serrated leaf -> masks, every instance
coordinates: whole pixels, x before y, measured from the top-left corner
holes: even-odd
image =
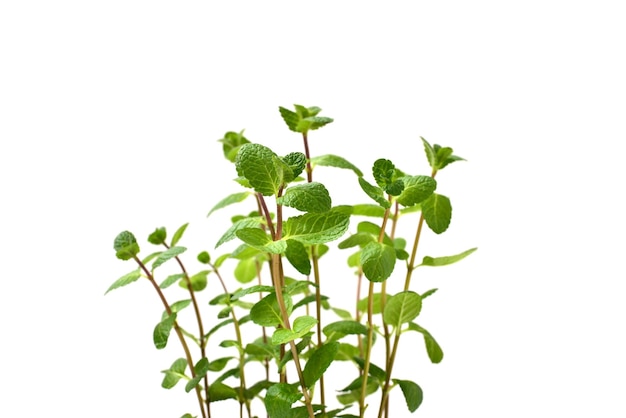
[[[421,310],[422,302],[420,295],[411,291],[404,291],[390,297],[386,302],[383,314],[383,321],[399,330],[402,324],[407,323],[411,321],[418,316]]]
[[[311,213],[289,218],[284,224],[284,232],[283,239],[295,239],[305,244],[320,244],[332,241],[340,237],[347,231],[349,224],[349,216],[339,210],[331,209],[330,211],[321,213]]]
[[[209,386],[209,395],[210,403],[221,401],[229,399],[238,399],[238,394],[237,390],[221,382],[215,382]]]
[[[307,361],[303,371],[303,375],[305,384],[310,389],[320,378],[328,368],[335,358],[339,349],[339,343],[335,342],[327,342],[317,348]]]
[[[292,179],[285,179],[286,182],[291,182],[296,178],[303,172],[306,167],[306,157],[304,153],[298,152],[292,152],[283,157],[282,160],[289,166],[292,171]]]
[[[408,329],[419,332],[423,335],[427,353],[431,362],[436,364],[441,362],[443,358],[444,354],[442,349],[438,343],[427,330],[412,321],[409,325]]]
[[[177,313],[173,313],[157,324],[153,332],[153,339],[156,349],[162,349],[166,347],[169,336],[175,322]]]
[[[164,243],[167,235],[165,227],[159,227],[161,228],[156,228],[154,232],[149,235],[148,240],[151,243],[156,245],[160,245]]]
[[[215,211],[236,203],[242,202],[244,200],[253,193],[245,191],[247,192],[241,192],[232,194],[224,198],[220,201],[211,209],[207,215],[208,218],[211,214]]]
[[[280,105],[279,110],[281,116],[288,127],[291,131],[298,132],[297,129],[296,130],[299,120],[299,119],[298,115],[294,112],[281,106]]]
[[[395,249],[391,246],[383,243],[371,242],[361,249],[361,261],[363,272],[367,279],[374,282],[381,282],[386,280],[392,273],[395,267],[396,257]]]
[[[404,184],[404,189],[401,194],[396,198],[397,202],[404,206],[412,206],[420,203],[429,197],[435,191],[437,184],[435,180],[432,177],[419,175],[420,176],[406,176],[401,178]]]
[[[227,160],[234,162],[239,149],[243,144],[250,143],[250,141],[245,138],[243,134],[243,130],[240,132],[235,132],[231,131],[226,133],[223,139],[217,140],[223,144],[223,153]]]
[[[332,205],[331,198],[327,189],[322,183],[313,182],[292,186],[286,189],[285,194],[281,197],[277,199],[277,203],[286,206],[291,207],[304,212],[311,212],[316,213],[329,211]]]
[[[267,389],[266,395],[264,401],[267,414],[273,418],[292,418],[292,410],[291,405],[302,397],[302,395],[297,388],[297,384],[277,383]]]
[[[423,393],[421,388],[415,383],[411,381],[405,380],[393,379],[394,383],[398,384],[400,387],[404,396],[408,409],[412,413],[421,405],[423,398]]]
[[[445,196],[433,193],[430,197],[421,203],[422,213],[427,224],[432,231],[438,234],[440,234],[447,230],[451,220],[452,210],[450,199]]]
[[[152,266],[152,271],[156,270],[155,269],[171,259],[186,251],[186,247],[178,247],[174,246],[161,253],[154,262]]]
[[[250,316],[253,322],[258,325],[269,327],[282,325],[284,326],[283,320],[275,293],[271,293],[263,298],[252,307],[250,311]],[[293,303],[291,297],[287,294],[283,295],[288,315],[289,313],[290,315],[293,308]]]
[[[300,273],[305,275],[309,275],[311,271],[311,265],[308,253],[306,249],[302,243],[296,240],[290,239],[286,241],[287,245],[285,253],[286,258],[295,269]]]
[[[123,260],[128,260],[136,256],[139,252],[140,248],[134,236],[131,232],[127,231],[123,231],[117,235],[114,241],[114,249],[116,252],[116,258]]]
[[[259,144],[253,144],[252,143],[242,145],[237,155],[235,162],[238,174],[248,180],[252,188],[257,192],[265,196],[277,195],[279,190],[283,184],[284,169],[289,167],[280,160],[276,154],[267,147]]]
[[[382,368],[373,363],[370,363],[369,370],[369,375],[381,382],[385,382],[387,374]],[[352,358],[359,366],[361,370],[365,370],[364,369],[365,360],[359,357]]]
[[[269,235],[265,231],[260,228],[244,228],[237,231],[236,232],[237,237],[250,246],[265,252],[280,254],[285,252],[287,245],[286,241],[273,241]]]
[[[375,180],[379,187],[381,187],[384,191],[390,195],[395,196],[399,195],[402,191],[404,187],[404,183],[398,180],[398,177],[395,166],[390,160],[384,159],[379,159],[374,162],[372,171]]]
[[[311,158],[311,164],[315,166],[316,165],[332,167],[351,170],[359,177],[363,176],[363,172],[354,165],[345,159],[336,155],[328,154],[315,157]]]
[[[118,279],[109,287],[105,293],[105,295],[111,291],[120,287],[125,286],[137,280],[141,277],[141,273],[139,269],[130,272],[126,274]]]
[[[181,300],[174,303],[170,305],[170,307],[171,311],[177,313],[179,312],[191,304],[191,299],[184,299],[186,300]],[[168,313],[164,312],[164,314],[161,319],[166,319]]]
[[[434,289],[431,289],[422,293],[421,296],[422,300],[423,300],[428,297],[435,293],[438,289],[436,288],[432,288]]]
[[[170,247],[174,247],[179,242],[183,235],[189,223],[185,223],[180,227],[177,230],[174,234],[171,241]]]
[[[167,277],[159,286],[161,289],[165,289],[184,277],[185,277],[185,273],[177,273],[179,274],[174,274]]]
[[[236,232],[241,229],[257,227],[262,224],[264,218],[258,217],[248,217],[241,219],[234,222],[218,241],[214,248],[216,248],[225,243],[235,238],[236,236]]]
[[[382,207],[386,209],[390,207],[390,202],[386,199],[384,195],[384,191],[380,188],[369,183],[360,176],[358,180],[362,190],[371,198],[376,202]]]
[[[438,257],[434,258],[426,255],[423,259],[421,266],[443,266],[455,263],[463,259],[477,250],[477,248],[473,248],[452,256],[448,256]]]
[[[430,166],[436,171],[437,167],[436,153],[432,146],[431,145],[425,138],[421,137],[421,139],[423,143],[426,156]]]

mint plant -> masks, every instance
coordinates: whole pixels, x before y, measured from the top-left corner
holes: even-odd
[[[155,249],[140,257],[140,245],[132,232],[122,231],[113,241],[117,258],[133,262],[135,268],[114,282],[105,293],[142,279],[152,286],[164,310],[153,331],[154,347],[164,349],[173,330],[183,353],[163,371],[162,388],[171,389],[183,382],[185,392],[193,392],[198,404],[196,414],[186,413],[181,418],[211,417],[211,404],[225,400],[238,407],[240,417],[268,416],[272,418],[303,417],[389,417],[389,394],[395,389],[401,392],[410,413],[418,410],[424,394],[410,370],[397,372],[395,365],[402,335],[412,331],[422,334],[426,353],[433,364],[443,361],[443,351],[431,333],[416,322],[425,301],[438,289],[416,289],[412,280],[418,267],[438,267],[458,262],[475,251],[476,247],[451,256],[424,256],[418,262],[418,247],[425,226],[439,235],[449,228],[452,212],[450,198],[437,193],[436,173],[460,159],[451,149],[421,139],[430,169],[430,174],[408,174],[383,157],[374,161],[369,177],[345,158],[335,155],[311,156],[308,134],[333,122],[331,118],[320,116],[321,108],[296,105],[293,110],[282,107],[278,111],[289,129],[302,137],[302,150],[280,156],[262,144],[250,142],[241,132],[227,132],[220,141],[225,158],[232,165],[236,191],[217,202],[207,215],[226,208],[237,209],[227,226],[216,243],[191,258],[182,242],[188,223],[178,228],[170,238],[165,227],[158,227],[146,239]],[[325,281],[320,267],[327,252],[348,250],[347,263],[356,275],[353,302],[336,301],[326,293],[334,285]],[[361,188],[364,201],[334,207],[328,188],[313,179],[317,168],[351,170],[355,176],[354,183],[344,185],[348,189]],[[341,364],[351,364],[353,373],[331,387],[324,377]],[[389,293],[387,285],[393,280],[403,285],[401,292]],[[192,311],[193,324],[181,324],[183,310]],[[216,353],[218,346],[233,353],[221,358]],[[382,343],[381,358],[377,358],[372,347]],[[166,263],[178,271],[161,273]],[[230,337],[214,341],[231,328]],[[231,251],[223,250],[229,242],[236,244]],[[185,298],[173,301],[180,293],[182,287]]]

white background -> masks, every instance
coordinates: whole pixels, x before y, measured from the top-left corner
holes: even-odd
[[[281,154],[302,149],[300,139],[285,128],[276,108],[296,103],[319,107],[336,122],[311,135],[312,154],[341,154],[368,172],[374,159],[388,157],[406,172],[428,173],[419,136],[452,148],[468,162],[455,163],[439,174],[440,191],[452,198],[454,213],[450,230],[441,236],[425,233],[420,255],[449,255],[476,246],[480,249],[464,262],[439,270],[417,271],[415,291],[438,287],[419,320],[441,342],[446,356],[440,365],[429,365],[419,337],[407,335],[396,376],[418,380],[426,396],[415,417],[486,417],[625,416],[624,295],[623,144],[626,139],[625,16],[619,1],[259,2],[165,2],[161,1],[55,2],[4,1],[0,7],[0,210],[1,416],[177,417],[196,410],[195,399],[178,388],[169,392],[160,388],[161,371],[179,355],[174,338],[166,351],[155,351],[150,337],[162,307],[145,281],[103,296],[106,287],[133,267],[115,258],[111,243],[118,232],[130,228],[142,242],[157,225],[173,230],[185,222],[192,222],[183,241],[190,267],[197,251],[210,250],[228,223],[228,213],[204,216],[224,196],[236,190],[233,167],[224,161],[217,141],[226,131],[246,129],[248,139],[268,145]],[[364,198],[349,172],[321,168],[336,203]],[[338,305],[351,295],[354,278],[341,264],[321,266]],[[398,393],[394,393],[394,417],[409,416]],[[412,222],[407,218],[405,237],[412,236]]]

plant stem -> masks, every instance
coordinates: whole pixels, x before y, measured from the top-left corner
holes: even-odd
[[[281,282],[282,282],[280,268],[280,254],[272,254],[272,266],[274,281],[274,286],[276,294],[276,298],[280,309],[283,323],[285,329],[291,330],[288,312],[287,313]],[[310,418],[315,418],[310,395],[305,383],[300,363],[298,351],[294,340],[289,342],[294,362],[304,397],[305,404]]]
[[[144,272],[149,280],[152,284],[160,298],[165,309],[168,315],[172,315],[172,310],[163,293],[154,278],[152,274],[137,256],[133,256],[133,258]],[[176,320],[174,322],[173,327],[182,345],[192,378],[195,377],[194,363],[190,351],[183,334]],[[202,394],[199,385],[195,389],[203,418],[207,418],[207,411],[208,413],[208,418],[212,417],[211,416],[209,402],[206,403],[206,412],[204,406],[205,404],[202,398]]]
[[[396,330],[396,334],[394,340],[392,352],[387,365],[387,373],[380,404],[378,417],[381,418],[383,410],[387,409],[387,405],[390,388],[391,377],[401,334],[400,330]],[[420,213],[418,224],[409,262],[407,268],[404,287],[404,291],[408,291],[410,287],[410,283],[412,276],[412,274],[416,267],[415,264],[416,256],[423,227],[424,220],[423,213]],[[431,176],[433,179],[435,176],[437,171],[433,169]]]
[[[188,289],[194,310],[199,331],[199,341],[201,356],[201,358],[207,358],[206,353],[206,346],[203,323],[199,308],[189,276],[182,262],[177,255],[175,258],[181,269],[184,275],[184,279]],[[209,383],[207,374],[205,374],[203,378],[204,383],[207,408],[209,408],[210,400]],[[169,250],[169,246],[165,243],[162,244]]]
[[[306,159],[307,163],[306,168],[307,175],[307,179],[309,183],[312,182],[312,167],[310,161],[310,155],[308,141],[307,132],[302,132],[304,146]]]
[[[322,346],[322,331],[321,308],[322,306],[320,284],[320,275],[318,261],[319,259],[317,255],[317,246],[313,245],[311,248],[311,256],[313,263],[314,278],[316,287],[315,294],[316,299],[317,337],[317,346],[318,348]],[[324,374],[322,374],[319,379],[320,389],[320,402],[322,406],[322,414],[325,414],[325,393]]]
[[[373,334],[374,330],[373,323],[373,308],[374,286],[374,282],[370,281],[368,292],[368,328],[366,354],[363,370],[363,379],[361,391],[361,395],[359,401],[360,418],[364,418],[365,408],[365,398],[367,395],[367,387],[368,377],[371,359],[371,353],[373,341]],[[384,240],[386,226],[390,211],[388,207],[384,213],[382,222],[379,233],[378,242],[382,243]],[[393,196],[388,196],[388,200],[391,202]]]
[[[239,350],[239,364],[240,382],[239,389],[240,415],[242,415],[243,409],[243,405],[245,404],[247,413],[249,418],[252,417],[250,401],[245,398],[244,394],[246,387],[246,380],[244,368],[245,364],[245,356],[243,351]],[[239,322],[233,307],[231,305],[231,309],[230,313],[233,320],[233,324],[235,329],[236,339],[241,349],[243,349],[243,341]],[[214,264],[209,264],[215,273],[225,293],[230,294],[218,269]]]

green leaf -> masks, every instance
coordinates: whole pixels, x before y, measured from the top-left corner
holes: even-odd
[[[421,137],[426,155],[428,161],[430,166],[435,170],[437,169],[437,164],[436,155],[435,151],[431,145],[427,140],[422,137]]]
[[[238,399],[238,392],[233,388],[221,382],[215,382],[209,386],[209,398],[211,403],[225,400],[230,399]]]
[[[314,212],[316,213],[329,211],[331,208],[331,199],[328,191],[322,183],[313,182],[292,186],[286,189],[285,194],[281,197],[277,199],[277,203],[305,212]]]
[[[354,335],[358,334],[365,335],[367,334],[367,327],[361,323],[356,321],[350,320],[343,320],[328,324],[323,328],[323,332],[329,340],[337,340],[341,338],[346,335]]]
[[[384,159],[377,159],[373,166],[373,175],[377,184],[387,193],[393,196],[397,196],[403,191],[404,183],[398,179],[398,175],[395,166],[391,161]]]
[[[380,188],[369,183],[360,176],[358,180],[362,190],[371,198],[375,201],[382,207],[386,209],[390,207],[390,202],[386,199],[384,195],[384,191]]]
[[[426,348],[429,358],[431,362],[436,364],[441,362],[443,358],[444,354],[442,349],[438,343],[427,330],[415,323],[411,322],[408,329],[419,332],[423,335]]]
[[[220,201],[211,209],[207,215],[208,218],[211,214],[215,211],[236,203],[242,202],[244,200],[253,193],[245,191],[246,192],[241,192],[232,194],[226,197]]]
[[[275,293],[271,293],[263,298],[252,307],[250,311],[250,317],[255,324],[268,327],[281,325],[284,326],[283,320]],[[293,303],[291,298],[288,294],[284,294],[284,300],[288,314],[290,314],[293,308]]]
[[[185,223],[185,224],[178,228],[178,229],[174,234],[171,241],[170,247],[174,247],[179,241],[182,237],[189,223]]]
[[[200,263],[205,264],[210,264],[211,260],[211,258],[210,254],[206,251],[202,251],[202,252],[198,254],[197,259]]]
[[[214,248],[216,248],[225,243],[235,238],[238,230],[246,228],[252,228],[257,227],[262,224],[264,218],[260,217],[247,217],[234,222],[231,226],[223,235],[218,241]]]
[[[286,241],[273,241],[269,235],[265,231],[260,228],[244,228],[237,231],[236,232],[237,237],[250,246],[265,252],[280,254],[285,252],[287,245]]]
[[[310,389],[320,378],[328,368],[335,358],[339,349],[339,343],[335,342],[326,342],[315,350],[306,363],[303,373],[305,384]]]
[[[363,247],[368,244],[377,240],[371,234],[364,232],[359,232],[352,235],[338,244],[338,249],[344,249],[351,248],[357,246]]]
[[[179,274],[174,274],[167,277],[159,286],[161,289],[165,289],[184,277],[185,277],[185,273],[177,273]]]
[[[331,154],[314,157],[311,159],[311,163],[314,167],[316,165],[333,167],[337,168],[346,169],[352,170],[358,177],[362,177],[363,173],[354,165],[348,161],[341,157]]]
[[[210,272],[209,270],[205,270],[197,273],[190,277],[189,276],[189,281],[193,290],[197,292],[201,291],[205,289],[208,283],[208,275]],[[180,286],[185,289],[188,289],[188,285],[187,280],[180,280]]]
[[[128,260],[134,257],[139,253],[140,249],[134,236],[130,231],[124,231],[117,235],[114,241],[114,249],[116,252],[116,257],[122,260]]]
[[[411,321],[418,316],[421,310],[422,303],[420,295],[411,291],[404,291],[390,297],[385,305],[383,316],[383,321],[387,324],[399,329],[402,324],[407,323]]]
[[[191,304],[191,299],[184,299],[186,300],[181,300],[174,303],[170,306],[171,311],[176,313],[179,312]],[[161,319],[166,319],[168,315],[165,311],[164,314]]]
[[[383,217],[385,212],[384,208],[380,206],[371,204],[359,204],[353,206],[353,215],[358,216],[379,217]]]
[[[272,336],[272,344],[277,345],[284,344],[295,339],[300,338],[309,332],[311,328],[315,326],[318,321],[314,318],[307,315],[296,318],[291,329],[280,328],[275,331]]]
[[[386,244],[375,242],[371,242],[364,247],[361,252],[361,260],[363,272],[368,280],[375,282],[381,282],[386,280],[393,272],[396,260],[396,256],[395,249],[391,246]]]
[[[205,376],[209,369],[209,363],[207,358],[203,356],[197,363],[194,367],[195,374],[196,374],[194,378],[190,379],[187,383],[185,387],[185,392],[189,392],[195,388]]]
[[[369,375],[381,382],[385,382],[387,374],[382,368],[373,363],[370,363],[369,370]],[[365,360],[359,357],[352,358],[359,366],[361,370],[364,370]]]
[[[285,255],[288,260],[293,267],[300,273],[305,275],[309,275],[311,271],[311,265],[308,253],[306,249],[302,243],[296,240],[290,239],[286,241],[287,245]]]
[[[331,209],[330,211],[321,213],[311,213],[289,218],[284,224],[284,234],[283,239],[295,239],[305,244],[320,244],[332,241],[340,237],[347,231],[349,224],[349,216],[339,210]]]
[[[264,402],[268,416],[275,418],[292,418],[291,405],[302,397],[302,394],[297,390],[298,384],[277,383],[269,388],[267,390]]]
[[[234,275],[237,281],[241,283],[248,283],[253,280],[257,277],[257,260],[254,258],[249,258],[247,259],[239,260],[234,270]]]
[[[427,224],[432,231],[438,234],[440,234],[447,230],[451,220],[452,210],[450,199],[445,196],[433,193],[430,197],[421,203],[422,213]]]
[[[156,270],[155,269],[171,259],[186,251],[186,247],[178,247],[174,246],[161,253],[154,262],[152,266],[152,271]]]
[[[463,259],[478,249],[476,248],[472,248],[456,255],[451,256],[437,257],[435,258],[427,256],[424,257],[421,266],[443,266],[455,263]]]
[[[292,171],[292,179],[285,179],[286,182],[291,182],[296,178],[303,172],[306,167],[306,157],[304,153],[298,152],[292,152],[283,157],[282,160],[289,166]]]
[[[273,151],[263,145],[250,143],[242,145],[237,155],[235,162],[238,174],[248,180],[252,188],[257,192],[265,196],[277,195],[279,190],[283,184],[284,170],[289,168],[286,164],[281,161]]]
[[[174,325],[176,318],[177,313],[173,313],[157,324],[154,330],[153,335],[153,339],[156,349],[162,349],[166,347],[167,343],[171,330]]]
[[[223,139],[217,140],[223,144],[223,153],[227,160],[234,162],[239,149],[243,144],[250,143],[243,135],[243,129],[240,133],[230,131],[225,134]]]
[[[436,188],[437,184],[433,178],[428,176],[418,175],[420,176],[406,176],[401,178],[404,184],[404,189],[401,194],[396,198],[397,202],[404,206],[412,206],[420,203],[432,195]]]
[[[406,403],[409,410],[412,414],[421,404],[423,399],[423,393],[421,388],[415,383],[411,381],[405,380],[393,379],[394,383],[399,385],[405,398]]]
[[[373,293],[373,314],[378,314],[382,312],[382,293]],[[368,306],[368,297],[361,299],[357,304],[357,308],[362,312],[367,312]]]
[[[161,245],[165,243],[166,235],[167,237],[166,230],[163,226],[159,228],[155,229],[155,231],[149,235],[148,240],[151,243],[157,245]]]
[[[162,371],[165,375],[163,380],[161,386],[166,389],[171,389],[179,382],[181,378],[185,378],[185,370],[187,366],[187,362],[185,358],[179,358],[174,362],[168,370],[164,370]]]
[[[252,293],[265,292],[273,292],[274,290],[273,286],[255,285],[248,288],[238,290],[231,295],[230,300],[235,301],[240,299],[244,296]]]
[[[431,289],[422,293],[421,296],[422,300],[423,300],[428,297],[435,293],[438,289],[436,288],[432,288],[434,289]]]
[[[299,117],[296,113],[281,106],[280,108],[279,106],[279,111],[284,121],[287,125],[288,127],[291,131],[298,132],[297,130],[297,126],[299,121]]]
[[[105,295],[111,291],[120,287],[125,286],[137,280],[141,277],[141,273],[139,269],[130,272],[126,274],[118,279],[109,287],[105,293]]]

